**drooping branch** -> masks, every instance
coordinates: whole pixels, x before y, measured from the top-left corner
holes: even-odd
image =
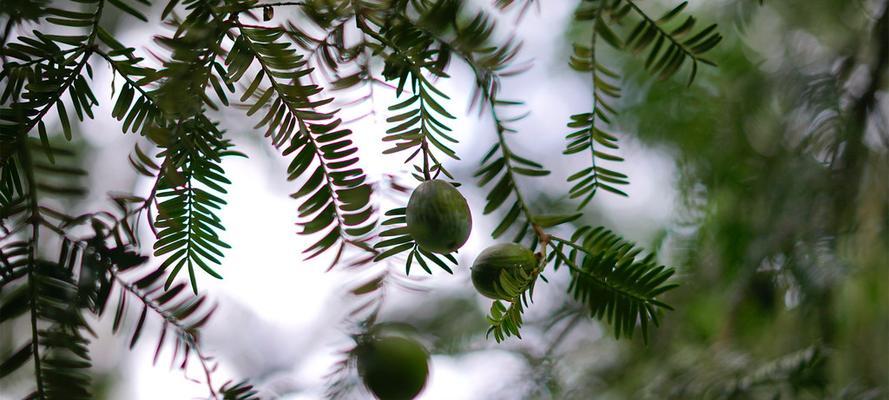
[[[288,180],[296,180],[313,166],[317,165],[303,185],[292,197],[297,198],[307,197],[300,207],[300,217],[312,217],[304,225],[303,234],[312,234],[328,230],[323,237],[304,251],[312,258],[339,244],[333,262],[337,263],[350,239],[363,237],[375,227],[374,211],[370,203],[371,189],[362,170],[358,166],[357,149],[350,139],[351,130],[341,127],[342,121],[330,113],[318,111],[319,107],[329,103],[332,99],[312,100],[322,90],[315,85],[302,83],[300,79],[310,73],[304,58],[296,53],[289,44],[278,40],[284,33],[283,28],[248,28],[236,20],[235,25],[239,33],[228,59],[232,80],[240,80],[254,62],[260,66],[260,72],[253,77],[242,99],[254,98],[247,115],[252,115],[261,109],[268,108],[264,118],[257,124],[257,128],[267,126],[266,136],[272,137],[272,145],[279,146],[289,142],[285,155],[295,154],[288,170]],[[259,88],[264,80],[270,85],[264,89]],[[281,81],[285,76],[290,82]]]

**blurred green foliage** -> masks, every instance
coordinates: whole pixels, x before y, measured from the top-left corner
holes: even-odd
[[[646,347],[639,340],[619,344],[571,318],[584,311],[567,302],[564,313],[526,323],[542,332],[541,340],[550,346],[543,357],[531,346],[515,350],[526,358],[537,384],[525,397],[544,399],[694,399],[703,398],[748,399],[880,399],[889,397],[889,132],[889,76],[886,57],[888,43],[886,2],[807,1],[719,2],[699,6],[698,16],[719,23],[726,38],[711,57],[719,68],[702,68],[691,87],[682,74],[667,81],[656,81],[645,72],[644,59],[623,57],[624,93],[616,126],[648,146],[670,153],[677,163],[679,202],[673,221],[661,235],[659,251],[667,264],[678,266],[680,286],[665,299],[674,307]],[[566,30],[573,39],[584,36],[587,28],[576,24]],[[563,327],[579,331],[582,338],[568,340]]]

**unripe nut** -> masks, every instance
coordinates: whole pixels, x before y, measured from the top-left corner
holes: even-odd
[[[426,251],[443,254],[447,254],[457,250],[465,244],[470,234],[472,223],[471,213],[467,202],[457,189],[447,182],[440,180],[431,180],[423,183],[414,190],[409,200],[406,211],[406,223],[408,232],[419,246]]]
[[[366,387],[380,400],[409,400],[415,398],[424,388],[427,380],[429,368],[429,355],[424,347],[414,340],[397,336],[386,336],[373,339],[358,346],[355,351],[357,356],[358,371]]]
[[[504,271],[513,276],[517,276],[521,270],[527,273],[532,272],[537,266],[538,260],[532,251],[525,247],[514,243],[504,243],[491,246],[481,252],[474,262],[471,268],[471,278],[474,286],[479,293],[487,297],[497,300],[512,300],[505,296],[502,290],[498,290],[500,275]]]

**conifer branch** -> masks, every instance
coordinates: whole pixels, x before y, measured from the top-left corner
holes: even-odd
[[[30,293],[30,314],[32,353],[34,361],[35,377],[38,397],[43,399],[45,390],[42,375],[39,338],[37,320],[37,286],[34,272],[37,256],[37,247],[39,239],[39,208],[36,191],[36,182],[33,165],[28,147],[27,131],[23,131],[19,145],[19,152],[28,187],[28,199],[30,210],[31,233],[28,258],[27,276]]]
[[[579,171],[568,177],[568,182],[575,182],[569,191],[570,198],[582,198],[577,208],[582,209],[591,201],[600,188],[618,195],[627,196],[618,186],[628,184],[627,176],[623,174],[602,166],[602,161],[620,162],[624,160],[608,151],[618,149],[617,138],[603,130],[599,124],[609,125],[612,114],[616,114],[615,108],[608,100],[615,100],[620,97],[620,89],[618,85],[609,83],[606,79],[617,79],[617,74],[603,66],[597,58],[597,44],[600,33],[604,35],[607,42],[614,44],[614,35],[605,24],[603,16],[607,6],[599,2],[591,12],[585,8],[575,12],[575,19],[579,21],[591,20],[592,27],[589,48],[576,43],[569,64],[573,69],[591,75],[592,95],[592,108],[589,112],[572,115],[567,127],[578,130],[566,135],[567,144],[563,154],[568,155],[588,151],[590,158],[590,166]]]

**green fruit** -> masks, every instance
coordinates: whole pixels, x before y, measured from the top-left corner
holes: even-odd
[[[382,400],[410,400],[422,391],[426,383],[429,367],[429,356],[424,347],[414,340],[395,336],[377,338],[369,342],[361,344],[356,350],[358,362],[358,369],[365,385],[376,397]]]
[[[406,216],[407,230],[418,245],[424,250],[436,253],[447,254],[457,250],[467,241],[471,230],[472,222],[470,210],[466,200],[457,189],[447,182],[439,180],[431,180],[423,183],[414,190],[407,205]]]
[[[514,277],[518,277],[521,270],[528,273],[534,270],[538,263],[537,258],[532,251],[520,245],[513,243],[505,243],[491,246],[484,250],[476,259],[471,268],[471,278],[474,286],[479,293],[490,298],[500,300],[511,300],[500,289],[500,275],[504,271]]]

